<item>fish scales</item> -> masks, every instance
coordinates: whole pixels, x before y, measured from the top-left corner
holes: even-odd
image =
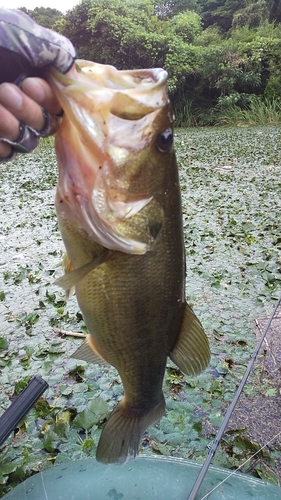
[[[67,289],[74,285],[77,299],[90,335],[74,355],[88,361],[109,363],[119,371],[124,389],[124,398],[113,411],[103,430],[97,450],[97,460],[106,463],[122,463],[136,456],[143,431],[163,415],[165,408],[162,385],[168,355],[184,373],[199,373],[209,362],[208,342],[200,323],[185,301],[185,264],[180,192],[177,165],[172,143],[173,114],[166,92],[166,76],[164,70],[143,70],[128,72],[118,72],[114,68],[81,61],[78,65],[79,71],[71,81],[54,72],[50,75],[50,81],[64,109],[64,117],[56,138],[56,145],[59,168],[59,179],[56,197],[56,207],[61,233],[73,271],[58,280],[58,284]],[[84,120],[87,112],[86,122],[80,119],[82,107]],[[117,79],[116,91],[112,90]],[[90,67],[93,74],[86,73]],[[125,83],[122,91],[122,78]]]
[[[132,380],[139,381],[141,388],[145,387],[144,380],[147,380],[150,397],[144,396],[149,401],[154,393],[153,387],[155,378],[158,389],[158,400],[162,394],[162,379],[167,356],[175,342],[175,332],[170,328],[171,322],[182,307],[183,299],[184,268],[182,251],[180,225],[174,223],[174,217],[165,224],[153,250],[141,256],[134,256],[118,252],[109,260],[86,276],[76,287],[77,298],[89,330],[99,332],[99,336],[95,338],[95,345],[105,360],[117,368],[124,370],[123,384],[130,387]],[[60,222],[62,234],[67,247],[68,254],[76,267],[80,267],[97,255],[97,250],[91,242],[81,240],[81,248],[78,255],[77,245],[72,249],[73,236],[66,237],[64,224]],[[178,196],[166,198],[169,204],[178,205]],[[167,180],[176,186],[178,181],[169,176]],[[160,372],[162,377],[155,377],[155,371]],[[139,397],[144,393],[134,388]],[[173,213],[177,214],[178,210],[171,206]],[[154,335],[159,329],[160,335]],[[161,333],[161,343],[158,341]]]

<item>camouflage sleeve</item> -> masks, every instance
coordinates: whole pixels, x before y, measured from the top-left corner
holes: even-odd
[[[0,83],[6,81],[14,81],[21,76],[33,76],[41,68],[50,64],[54,65],[60,72],[65,73],[69,70],[72,65],[75,58],[75,49],[69,40],[63,36],[39,25],[26,14],[18,10],[12,10],[0,8]]]

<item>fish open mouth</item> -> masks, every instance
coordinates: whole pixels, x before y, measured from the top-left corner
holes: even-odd
[[[149,161],[147,152],[155,134],[155,119],[168,102],[166,86],[167,74],[163,69],[120,71],[111,66],[78,60],[71,79],[51,68],[48,78],[64,110],[63,120],[56,137],[56,141],[59,171],[59,179],[57,197],[57,208],[62,214],[71,211],[80,229],[85,230],[94,241],[111,250],[117,250],[134,254],[142,254],[151,249],[158,234],[155,228],[161,229],[164,218],[163,208],[155,195],[155,190],[149,183],[142,179],[143,165]]]

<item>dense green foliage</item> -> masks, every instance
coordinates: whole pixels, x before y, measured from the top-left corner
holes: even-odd
[[[259,96],[261,106],[265,97],[271,101],[281,98],[281,0],[175,0],[85,0],[64,15],[55,9],[38,8],[28,12],[37,22],[61,32],[71,40],[77,49],[79,57],[106,64],[111,64],[121,69],[161,66],[169,71],[169,87],[179,125],[221,123],[220,113],[224,114],[228,108],[248,109],[251,105],[253,96]],[[277,121],[280,121],[280,113],[277,113]]]
[[[24,7],[20,8],[20,9],[31,17],[39,24],[45,27],[50,29],[54,29],[54,24],[63,16],[62,12],[56,9],[40,7],[36,7],[34,10],[30,10]]]

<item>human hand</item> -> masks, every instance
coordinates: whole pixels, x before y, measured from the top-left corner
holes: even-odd
[[[0,83],[5,82],[0,85],[0,162],[11,160],[19,152],[27,152],[33,150],[38,143],[40,136],[48,136],[55,132],[59,122],[57,115],[61,111],[60,106],[50,87],[46,81],[38,76],[45,76],[41,69],[51,64],[64,74],[73,66],[75,51],[70,41],[58,34],[38,25],[30,18],[22,12],[4,9],[0,9],[0,60],[1,68]],[[20,84],[20,88],[15,84]]]
[[[39,78],[34,77],[25,79],[22,84],[21,89],[12,83],[4,83],[0,85],[0,138],[0,159],[7,161],[14,158],[16,152],[27,152],[20,149],[25,147],[27,151],[34,149],[37,145],[40,136],[44,136],[51,135],[56,129],[59,122],[59,118],[55,116],[61,111],[60,105],[54,95],[48,83],[44,80]],[[32,129],[26,129],[22,124],[26,125]],[[11,141],[14,145],[10,144],[4,140]],[[23,142],[23,134],[25,134],[24,143]]]

